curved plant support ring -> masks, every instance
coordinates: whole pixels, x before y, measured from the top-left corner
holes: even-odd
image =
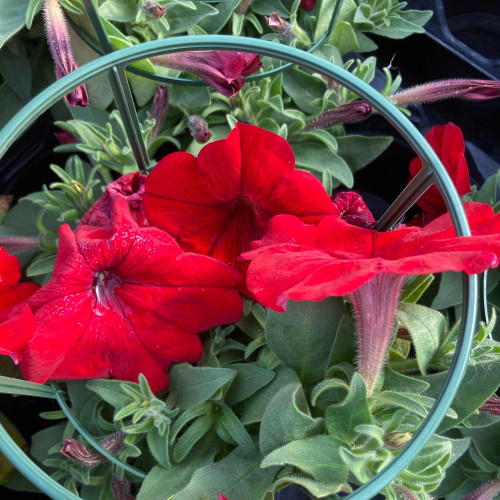
[[[129,63],[161,53],[170,53],[189,50],[233,50],[256,53],[278,58],[332,78],[352,91],[370,104],[396,128],[422,160],[423,168],[391,206],[379,223],[379,228],[386,229],[392,226],[425,191],[433,183],[437,184],[449,210],[457,235],[470,237],[470,229],[458,195],[446,171],[430,146],[406,117],[388,100],[368,85],[346,71],[318,57],[297,49],[267,41],[220,35],[190,36],[148,42],[107,54],[60,79],[33,99],[13,117],[0,134],[0,159],[10,146],[29,126],[35,119],[73,89],[89,79],[104,73],[109,73],[115,68],[124,68]],[[463,275],[463,308],[460,334],[454,359],[443,387],[432,408],[413,438],[392,462],[378,474],[349,495],[349,499],[370,499],[396,478],[403,469],[407,467],[434,433],[452,402],[465,372],[474,332],[477,304],[477,277]],[[11,462],[36,485],[54,499],[68,500],[78,498],[48,476],[26,456],[0,425],[0,448]]]

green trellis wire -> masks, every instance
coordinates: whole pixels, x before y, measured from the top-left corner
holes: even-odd
[[[106,73],[111,81],[114,71],[121,72],[129,63],[161,53],[170,53],[189,50],[235,50],[279,58],[290,63],[299,65],[334,79],[369,103],[392,124],[410,145],[421,159],[424,167],[392,205],[379,223],[379,229],[386,229],[393,225],[432,183],[436,183],[444,198],[458,236],[470,236],[470,231],[460,200],[452,182],[432,149],[411,122],[385,98],[368,85],[344,70],[320,58],[297,49],[267,41],[220,35],[202,36],[188,36],[148,42],[107,54],[60,79],[29,102],[6,126],[0,133],[0,158],[17,138],[25,131],[34,120],[69,92],[93,77]],[[452,402],[465,372],[474,333],[477,297],[477,276],[464,276],[463,285],[464,296],[461,329],[454,360],[442,390],[426,418],[409,443],[389,465],[365,484],[349,495],[349,499],[370,499],[391,482],[408,465],[434,433]],[[80,498],[65,489],[46,474],[27,457],[0,426],[0,448],[11,462],[31,481],[52,498],[64,500]],[[131,103],[119,93],[115,98],[120,109],[126,109]],[[137,137],[133,130],[128,130],[131,142]]]

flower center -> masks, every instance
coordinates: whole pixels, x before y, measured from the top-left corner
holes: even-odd
[[[96,312],[99,316],[104,313],[103,309],[112,310],[119,312],[121,310],[114,294],[115,288],[119,288],[121,283],[120,279],[108,271],[96,271],[94,275],[94,281],[93,285],[97,299]]]

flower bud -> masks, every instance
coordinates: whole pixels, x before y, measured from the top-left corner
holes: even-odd
[[[45,0],[44,14],[45,26],[49,45],[52,56],[54,58],[56,79],[58,79],[78,68],[73,58],[66,24],[63,12],[59,4],[58,0]],[[88,95],[85,85],[80,86],[65,96],[66,102],[71,106],[84,106],[88,105]]]
[[[241,15],[245,14],[251,4],[253,0],[240,0],[239,4],[238,5],[235,10],[235,13]]]
[[[152,0],[147,0],[142,4],[142,9],[145,13],[158,19],[162,18],[165,15],[166,11],[166,7],[160,5],[156,2]]]
[[[441,100],[456,97],[469,100],[485,100],[500,97],[500,81],[465,79],[455,79],[451,80],[445,80],[428,83],[398,92],[391,97],[392,102],[399,106],[406,106],[414,104]]]
[[[500,480],[498,477],[497,479],[491,480],[485,483],[462,500],[492,500],[497,497],[500,492]]]
[[[291,42],[297,38],[292,29],[292,25],[280,18],[278,12],[272,12],[269,17],[266,17],[266,20],[270,28],[284,38],[287,42]]]
[[[61,451],[62,454],[75,462],[88,467],[92,467],[100,464],[106,461],[106,457],[96,450],[90,450],[83,444],[72,438],[65,438],[64,445]],[[103,448],[113,454],[119,453],[123,447],[124,434],[121,432],[117,432],[104,439],[100,444]]]
[[[198,143],[202,144],[207,142],[212,136],[212,134],[208,127],[207,121],[201,117],[197,115],[191,115],[188,120],[188,127],[193,137]]]
[[[153,140],[157,137],[159,133],[167,112],[169,104],[169,95],[167,86],[163,85],[158,85],[154,94],[152,110],[151,114],[151,118],[155,120],[155,124],[152,132],[152,136]]]
[[[110,485],[113,496],[115,500],[134,500],[134,497],[130,494],[128,481],[126,479],[122,480],[116,476],[112,476],[110,480]]]
[[[413,435],[409,432],[393,432],[386,434],[383,438],[384,443],[386,447],[391,450],[397,450],[403,448],[411,439]]]
[[[353,102],[342,105],[335,109],[330,110],[323,113],[316,118],[306,123],[306,124],[303,130],[306,131],[316,129],[325,129],[344,122],[353,123],[363,121],[371,115],[373,108],[365,102],[361,101],[353,101]]]

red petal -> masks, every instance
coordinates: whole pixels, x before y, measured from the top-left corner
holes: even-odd
[[[0,318],[0,354],[9,355],[17,365],[22,357],[28,341],[32,338],[35,328],[35,323],[31,309],[25,303],[9,310],[5,316]]]
[[[18,260],[15,256],[10,254],[0,246],[0,290],[4,290],[9,287],[15,285],[19,282],[21,276],[21,272],[20,265]]]

